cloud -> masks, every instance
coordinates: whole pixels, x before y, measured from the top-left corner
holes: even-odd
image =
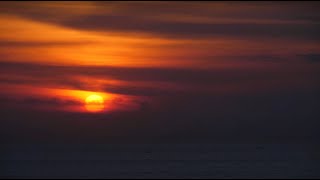
[[[34,106],[53,106],[58,107],[65,106],[82,105],[82,103],[78,101],[67,99],[61,99],[53,97],[25,97],[21,98],[11,97],[6,97],[2,96],[0,97],[1,105],[15,104],[24,105],[26,105],[31,107]]]
[[[308,54],[296,55],[301,58],[302,58],[302,59],[307,61],[311,63],[319,63],[320,61],[320,54],[314,53],[310,53],[312,54]]]
[[[284,67],[279,66],[274,68],[239,68],[195,69],[154,68],[138,68],[98,66],[57,66],[34,64],[1,62],[0,70],[2,73],[0,79],[5,80],[0,84],[27,84],[36,86],[94,91],[103,91],[118,94],[140,96],[162,96],[182,94],[209,93],[235,93],[245,91],[255,92],[261,90],[267,91],[284,89],[297,88],[302,86],[310,88],[314,88],[318,76],[318,72],[314,66],[297,70],[294,64],[290,69],[289,63]],[[292,77],[297,80],[291,82]],[[81,79],[81,77],[86,77],[86,79]],[[111,82],[116,80],[116,84]]]
[[[105,87],[104,91],[107,92],[118,94],[130,95],[137,96],[160,96],[175,95],[180,94],[184,92],[183,90],[178,90],[167,88],[169,89],[161,89],[154,87],[139,87],[113,86],[108,85],[108,86]]]
[[[271,38],[310,39],[319,39],[318,32],[320,28],[319,23],[320,16],[315,7],[318,3],[313,4],[299,3],[293,5],[284,3],[280,5],[271,3],[258,4],[242,3],[160,3],[145,3],[141,2],[133,3],[119,3],[110,2],[106,3],[94,3],[80,6],[89,7],[93,7],[89,10],[84,12],[65,4],[58,4],[53,8],[35,3],[31,4],[34,8],[25,9],[26,4],[17,5],[5,4],[2,8],[4,12],[44,22],[57,24],[71,28],[82,30],[98,31],[102,32],[109,31],[127,33],[143,33],[172,38],[197,38],[220,37],[245,38]],[[179,17],[187,16],[189,15],[195,16],[200,20],[196,21],[192,20],[179,21]],[[245,20],[254,20],[249,23],[242,23],[235,21],[230,23],[226,20],[223,24],[223,19]],[[222,22],[206,22],[200,19],[222,19]],[[61,13],[52,13],[57,9],[62,9]],[[269,20],[269,22],[264,24],[264,20]],[[74,9],[78,13],[72,13]],[[238,5],[239,7],[231,6]],[[304,23],[299,23],[304,20]],[[287,21],[292,23],[285,23]]]
[[[91,43],[90,41],[76,42],[71,42],[65,41],[57,42],[47,41],[49,42],[37,41],[14,41],[0,40],[0,48],[3,47],[7,47],[5,48],[12,47],[29,47],[27,48],[34,47],[52,46],[61,46],[78,45],[86,45]]]
[[[32,98],[27,98],[22,100],[22,103],[33,106],[34,105],[44,105],[55,106],[59,107],[60,106],[77,105],[83,105],[80,102],[72,100],[67,99],[49,98],[40,98],[30,97]]]
[[[249,72],[245,69],[239,69],[235,68],[227,69],[200,69],[166,68],[133,68],[125,67],[97,66],[56,66],[39,64],[0,62],[0,70],[5,74],[28,76],[36,77],[34,79],[49,78],[55,80],[69,82],[66,78],[73,76],[80,75],[105,79],[114,79],[134,82],[137,81],[162,82],[183,83],[199,84],[215,82],[217,83],[222,82],[235,82],[247,78],[251,74],[256,76],[263,75],[265,73],[258,70],[253,70]]]
[[[207,23],[185,22],[170,22],[162,21],[144,20],[138,17],[117,16],[103,15],[91,15],[89,16],[81,17],[60,23],[71,28],[99,31],[133,32],[156,34],[162,36],[173,38],[181,37],[182,38],[192,38],[215,37],[253,38],[280,38],[303,39],[319,39],[318,33],[320,26],[316,24],[303,24],[305,25],[297,24],[258,24],[250,23],[252,24],[236,23],[229,24],[219,23]]]

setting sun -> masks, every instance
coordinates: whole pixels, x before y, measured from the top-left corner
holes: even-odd
[[[99,112],[104,110],[104,101],[103,97],[95,94],[93,95],[88,96],[85,100],[85,106],[87,110],[87,111],[92,112]]]

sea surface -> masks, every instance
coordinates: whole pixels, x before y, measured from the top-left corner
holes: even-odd
[[[320,161],[318,149],[313,145],[261,144],[217,144],[213,145],[203,144],[152,144],[118,145],[87,144],[85,145],[1,145],[0,156],[0,178],[320,178]]]

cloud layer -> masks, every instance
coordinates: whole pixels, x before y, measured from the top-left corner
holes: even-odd
[[[30,134],[31,139],[54,140],[56,135],[62,139],[104,142],[109,140],[115,142],[120,139],[135,140],[181,141],[208,142],[219,139],[253,139],[257,141],[268,139],[317,139],[318,101],[320,89],[319,85],[320,19],[319,2],[114,2],[82,2],[0,2],[0,111],[4,114],[0,121],[1,133],[6,137],[12,136],[21,141]],[[83,106],[82,101],[92,92],[105,94],[114,105],[122,109],[133,108],[134,112],[92,115],[75,113],[64,106]],[[62,111],[51,113],[38,109],[45,106],[61,107]],[[34,124],[41,126],[38,131],[34,133]],[[16,135],[13,129],[23,133]],[[24,120],[31,119],[29,123]]]

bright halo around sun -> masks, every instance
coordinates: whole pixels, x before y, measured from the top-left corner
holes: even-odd
[[[85,106],[88,112],[100,112],[104,110],[104,101],[103,97],[99,95],[94,94],[89,96],[85,99]]]

